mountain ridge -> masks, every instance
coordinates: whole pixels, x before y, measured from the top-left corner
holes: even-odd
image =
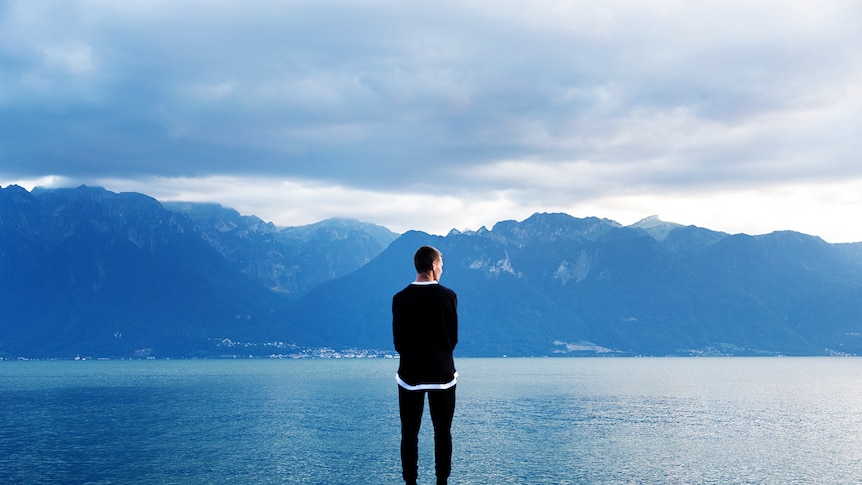
[[[216,357],[224,355],[309,355],[298,349],[316,348],[367,349],[391,354],[389,298],[413,279],[412,254],[419,245],[432,244],[443,251],[446,267],[442,282],[458,292],[462,325],[458,354],[476,356],[569,355],[855,355],[862,351],[862,243],[830,244],[817,237],[786,230],[753,237],[664,222],[654,215],[629,226],[596,217],[576,218],[564,213],[537,213],[522,221],[500,221],[492,227],[437,236],[414,230],[398,235],[381,226],[337,218],[285,229],[217,204],[163,203],[141,193],[112,193],[102,188],[33,189],[10,186],[0,191],[0,358],[69,358],[79,355],[114,357]]]

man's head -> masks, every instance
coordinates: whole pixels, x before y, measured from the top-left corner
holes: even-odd
[[[442,272],[442,253],[434,247],[428,246],[423,246],[418,249],[414,255],[414,263],[417,274],[428,274],[434,281],[438,281]]]

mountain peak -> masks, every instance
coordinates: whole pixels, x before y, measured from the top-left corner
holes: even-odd
[[[618,223],[609,220],[592,217],[580,219],[564,213],[536,213],[521,222],[511,220],[499,222],[492,227],[491,234],[496,240],[520,243],[529,240],[541,239],[548,240],[595,240],[611,230],[620,227]]]
[[[651,215],[633,224],[629,227],[643,230],[645,232],[658,241],[662,241],[666,239],[670,233],[675,229],[683,226],[680,224],[662,221],[658,215]]]
[[[633,224],[632,223],[632,227],[638,227],[642,228],[653,227],[653,226],[665,224],[665,222],[660,219],[659,216],[654,214],[646,217]]]

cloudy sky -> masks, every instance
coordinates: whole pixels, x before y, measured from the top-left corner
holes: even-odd
[[[412,228],[439,234],[528,217],[535,212],[565,212],[577,217],[598,216],[629,224],[656,213],[664,220],[735,233],[762,234],[786,228],[820,236],[831,243],[862,240],[862,0],[547,1],[257,0],[0,0],[0,187],[99,185],[113,191],[137,191],[162,200],[212,201],[284,226],[308,224],[330,217],[349,217],[384,225],[399,233]]]

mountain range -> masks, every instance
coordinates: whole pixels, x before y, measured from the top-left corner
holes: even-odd
[[[0,190],[0,358],[148,357],[303,356],[330,350],[355,355],[391,354],[391,296],[415,278],[411,257],[418,245],[431,244],[444,252],[443,283],[458,292],[460,327],[458,356],[653,355],[854,355],[862,352],[862,243],[830,244],[817,237],[787,230],[752,237],[669,223],[652,216],[628,227],[600,218],[577,218],[561,213],[538,213],[522,221],[502,221],[491,227],[436,236],[417,231],[396,234],[381,226],[347,219],[330,219],[306,226],[282,228],[217,204],[162,203],[141,193],[115,193],[96,187],[28,190],[13,185]]]

